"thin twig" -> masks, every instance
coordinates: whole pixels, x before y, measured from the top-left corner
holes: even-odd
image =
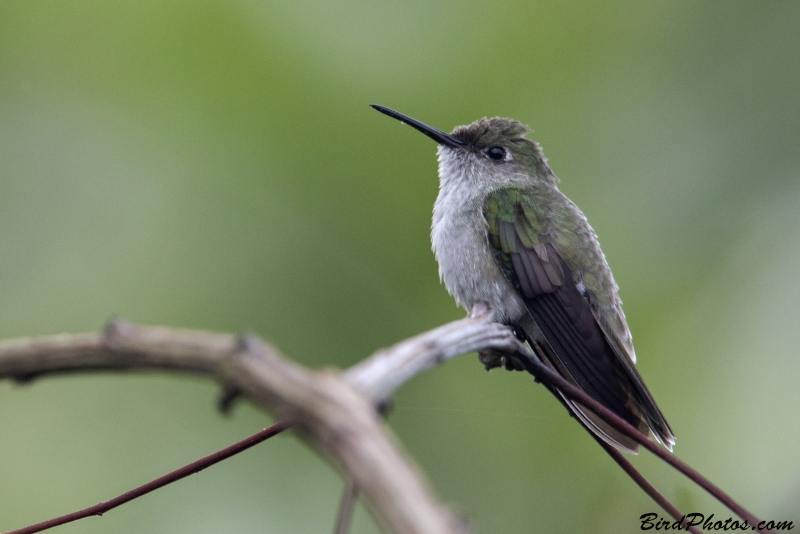
[[[387,441],[373,406],[386,402],[407,379],[447,359],[468,352],[491,349],[517,354],[533,376],[596,413],[612,426],[631,437],[703,488],[755,528],[760,521],[701,475],[657,445],[625,421],[542,364],[528,348],[519,343],[508,328],[490,321],[488,309],[476,307],[470,316],[412,338],[376,354],[341,375],[331,372],[311,372],[281,358],[276,350],[254,337],[237,344],[232,336],[202,332],[140,326],[117,321],[110,324],[103,337],[88,334],[52,336],[44,338],[0,342],[0,376],[26,381],[45,374],[89,370],[162,370],[209,375],[262,406],[272,409],[279,419],[295,421],[309,441],[355,479],[380,524],[406,526],[396,532],[462,532],[467,526],[436,503],[417,470]]]
[[[252,336],[237,339],[230,335],[138,325],[115,321],[108,325],[102,336],[87,334],[50,336],[0,342],[0,379],[7,378],[25,382],[48,374],[83,371],[144,371],[153,370],[206,375],[217,380],[227,391],[237,391],[255,404],[270,410],[278,420],[293,421],[300,437],[306,440],[343,473],[347,473],[357,482],[368,509],[377,523],[390,532],[401,534],[458,534],[466,532],[468,526],[461,516],[440,503],[419,469],[404,453],[375,410],[373,401],[349,385],[342,375],[334,370],[310,371],[281,357],[276,349]]]
[[[334,534],[348,534],[351,523],[358,492],[358,488],[356,484],[352,479],[348,477],[344,488],[342,494],[337,514],[334,530]]]
[[[711,482],[685,463],[652,441],[637,429],[584,392],[541,363],[532,352],[520,344],[518,352],[527,370],[537,378],[543,382],[558,389],[567,396],[583,405],[599,416],[606,422],[621,432],[632,438],[694,482],[747,522],[750,526],[757,530],[761,521]],[[759,532],[772,532],[767,529]]]
[[[702,531],[695,527],[687,524],[688,522],[682,513],[668,500],[626,459],[622,453],[604,441],[594,434],[590,433],[600,445],[623,470],[649,496],[686,529],[693,534],[703,534]]]
[[[373,391],[392,392],[415,373],[427,368],[421,362],[443,361],[463,350],[475,351],[488,348],[515,353],[519,356],[530,373],[543,382],[556,387],[569,397],[586,406],[615,428],[629,436],[697,484],[756,529],[760,520],[703,476],[673,455],[652,441],[638,430],[581,390],[542,364],[530,350],[513,336],[508,328],[490,322],[488,310],[477,305],[472,311],[470,318],[448,324],[400,343],[389,349],[379,352],[348,370],[347,376],[357,387],[363,382],[370,383]],[[373,398],[380,398],[373,392]],[[398,355],[407,355],[404,359]]]
[[[291,423],[279,422],[245,439],[140,486],[114,498],[84,509],[23,528],[8,532],[5,534],[31,534],[91,516],[99,516],[121,505],[169,484],[196,473],[258,444],[291,427]]]

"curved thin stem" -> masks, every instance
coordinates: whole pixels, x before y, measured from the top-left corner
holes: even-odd
[[[752,528],[757,529],[761,521],[719,488],[682,461],[652,441],[646,436],[620,417],[581,390],[547,367],[526,347],[522,346],[517,354],[521,359],[527,371],[543,382],[558,389],[565,395],[590,409],[616,429],[635,440],[695,483],[748,523]],[[773,532],[768,530],[760,530],[760,532]]]
[[[431,527],[434,532],[465,532],[466,524],[437,503],[431,491],[393,448],[374,419],[374,405],[384,403],[408,379],[452,357],[469,352],[490,349],[516,355],[528,372],[551,389],[556,388],[566,397],[577,401],[672,466],[755,528],[762,522],[712,483],[595,400],[541,363],[531,350],[517,340],[509,328],[491,321],[491,313],[474,308],[470,317],[444,325],[379,352],[340,375],[333,372],[309,372],[282,359],[274,348],[249,336],[237,342],[231,335],[134,325],[117,320],[109,324],[102,336],[90,334],[48,336],[40,338],[0,341],[0,377],[24,381],[52,373],[107,370],[157,370],[208,375],[244,394],[252,401],[277,413],[279,418],[299,423],[308,439],[357,481],[359,488],[381,522]],[[99,514],[165,484],[154,481],[108,502],[8,534],[32,533],[83,517]],[[184,468],[189,470],[183,477],[209,465],[202,460]],[[643,486],[639,475],[625,469],[652,498],[651,485]],[[369,445],[370,455],[350,454]]]
[[[258,444],[291,427],[292,423],[279,422],[230,446],[198,460],[120,495],[110,500],[101,502],[93,506],[39,523],[5,533],[6,534],[30,534],[43,531],[54,527],[92,516],[100,516],[112,509],[164,486],[198,472]]]
[[[348,478],[342,494],[340,504],[337,513],[336,522],[333,530],[334,534],[347,534],[351,524],[356,500],[358,496],[358,486],[352,478]]]
[[[642,490],[666,511],[688,531],[694,534],[702,534],[702,531],[692,525],[688,525],[683,515],[672,503],[668,500],[626,459],[622,453],[598,437],[593,433],[589,432],[611,457]]]

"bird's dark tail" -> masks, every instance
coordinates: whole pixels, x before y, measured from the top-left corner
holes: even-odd
[[[522,322],[524,323],[516,330],[524,332],[525,340],[542,362],[558,374],[584,391],[646,435],[649,434],[651,426],[636,397],[632,395],[624,404],[608,402],[589,391],[575,378],[557,356],[550,345],[544,339],[535,322],[531,319]],[[594,412],[567,397],[559,390],[553,386],[545,384],[549,389],[578,421],[591,432],[610,445],[622,451],[634,454],[638,453],[639,445],[636,441],[613,427]]]

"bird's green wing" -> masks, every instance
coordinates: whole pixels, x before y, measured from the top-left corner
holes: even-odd
[[[490,195],[485,202],[483,212],[488,225],[488,237],[497,262],[507,279],[522,297],[535,325],[519,325],[525,330],[530,343],[544,361],[563,376],[637,428],[646,433],[651,426],[661,441],[673,435],[631,361],[614,351],[597,321],[589,301],[590,296],[577,280],[551,240],[545,211],[529,193],[515,189],[503,189]],[[608,442],[623,450],[636,451],[639,447],[633,440],[611,428],[593,413],[564,398],[585,425]]]

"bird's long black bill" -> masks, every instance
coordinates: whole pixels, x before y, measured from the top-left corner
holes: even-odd
[[[463,143],[448,134],[389,108],[375,104],[370,104],[371,107],[382,113],[411,126],[434,140],[438,143],[453,148],[462,147]]]

